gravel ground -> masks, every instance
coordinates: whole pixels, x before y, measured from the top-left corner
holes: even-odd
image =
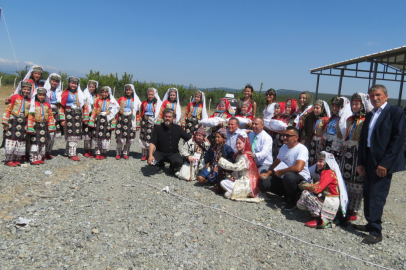
[[[82,158],[81,162],[73,162],[62,156],[65,142],[59,140],[55,146],[57,157],[43,165],[12,168],[1,165],[0,194],[0,269],[172,269],[176,268],[197,269],[367,269],[371,266],[342,255],[310,246],[266,229],[234,218],[226,214],[160,191],[166,186],[175,193],[216,208],[225,210],[257,224],[265,225],[315,244],[342,251],[371,262],[395,269],[406,269],[405,205],[405,187],[401,182],[405,177],[405,173],[395,174],[384,214],[384,241],[374,246],[361,244],[364,234],[347,227],[335,227],[330,229],[318,230],[305,227],[303,223],[309,220],[299,209],[287,214],[283,210],[280,198],[269,194],[270,200],[259,204],[230,201],[214,193],[211,187],[179,180],[166,174],[155,175],[156,169],[140,161],[140,147],[133,145],[130,160],[115,160],[115,151],[109,150],[109,159],[100,161]],[[26,229],[15,225],[19,217],[34,219]],[[364,224],[366,220],[362,216],[357,224]],[[153,185],[160,189],[149,188],[146,183]],[[82,142],[78,153],[83,153]],[[52,171],[52,175],[46,175],[45,171]],[[0,159],[5,157],[1,150]],[[113,142],[111,149],[116,149]]]

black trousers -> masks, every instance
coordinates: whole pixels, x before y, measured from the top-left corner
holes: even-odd
[[[175,169],[179,168],[181,167],[183,163],[183,159],[181,155],[178,153],[164,153],[159,151],[155,151],[153,154],[153,156],[157,163],[156,165],[160,167],[162,167],[164,166],[164,162],[169,162],[170,164],[170,168]]]
[[[368,159],[366,170],[366,176],[364,180],[363,192],[364,200],[364,214],[367,221],[367,231],[376,236],[380,236],[382,233],[382,216],[384,207],[386,203],[386,199],[389,193],[392,178],[392,174],[388,174],[384,177],[379,177],[376,173],[376,167],[374,166],[372,161]]]
[[[287,195],[288,201],[291,204],[296,204],[298,198],[301,191],[298,186],[299,182],[306,181],[304,177],[297,173],[289,172],[284,175],[283,179],[279,178],[274,175],[269,176],[267,179],[259,181],[259,188],[264,192],[270,192],[280,196]]]

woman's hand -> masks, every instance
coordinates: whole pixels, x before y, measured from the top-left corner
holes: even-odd
[[[189,163],[193,163],[196,159],[195,157],[191,156],[189,156],[188,159]]]

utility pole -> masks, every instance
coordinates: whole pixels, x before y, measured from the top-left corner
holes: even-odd
[[[261,94],[263,87],[263,83],[261,83],[260,90],[259,89],[259,94]]]

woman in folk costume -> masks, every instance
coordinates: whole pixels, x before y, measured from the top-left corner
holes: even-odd
[[[115,117],[119,110],[119,106],[113,95],[110,87],[105,86],[101,88],[101,98],[97,100],[94,104],[94,108],[91,115],[89,122],[89,126],[93,128],[92,141],[92,145],[95,149],[96,159],[101,160],[106,158],[106,153],[110,146],[112,129],[113,131],[116,127],[116,121]]]
[[[300,143],[304,144],[310,151],[310,143],[312,139],[313,123],[316,117],[312,111],[313,102],[314,102],[312,94],[307,91],[305,91],[300,94],[299,99],[299,108],[297,116],[295,120],[296,127],[300,133]]]
[[[265,93],[266,100],[266,104],[267,104],[263,111],[264,119],[271,119],[274,115],[274,108],[276,104],[276,93],[275,89],[271,88]]]
[[[126,84],[124,88],[124,96],[118,99],[119,111],[117,114],[117,123],[115,132],[117,145],[116,152],[116,158],[117,160],[121,159],[122,153],[124,159],[129,159],[129,153],[131,145],[134,142],[136,134],[136,130],[139,129],[139,116],[138,112],[141,106],[141,102],[137,95],[133,84]]]
[[[3,139],[4,137],[5,159],[5,165],[13,167],[20,165],[23,157],[26,155],[26,136],[27,138],[26,130],[27,120],[30,107],[32,92],[33,92],[31,83],[26,81],[21,81],[18,87],[20,90],[18,94],[12,95],[10,102],[6,108],[2,119],[2,123],[4,132]]]
[[[166,108],[170,108],[171,109],[175,112],[176,116],[176,120],[174,120],[174,124],[179,124],[179,122],[181,118],[181,106],[180,106],[178,90],[175,88],[169,88],[164,96],[162,104],[160,108],[159,115],[157,120],[156,125],[160,125],[163,121],[163,113]]]
[[[27,81],[31,83],[32,85],[32,90],[33,92],[36,88],[41,87],[43,86],[40,80],[42,76],[43,70],[43,68],[39,66],[32,66],[28,72],[26,74],[23,79],[23,81]],[[13,95],[21,93],[20,92],[20,90],[19,85],[15,90]],[[5,105],[9,104],[11,100],[10,99],[12,95],[10,97],[5,100]]]
[[[180,155],[184,158],[185,162],[180,170],[178,177],[184,180],[192,181],[196,180],[198,172],[203,169],[205,165],[204,162],[204,158],[210,146],[209,142],[206,138],[207,133],[205,127],[199,127],[194,134],[195,135],[180,148]]]
[[[100,96],[97,92],[98,86],[98,82],[94,80],[89,80],[87,86],[87,87],[84,91],[85,100],[86,106],[88,107],[89,115],[93,110],[94,106],[101,97]],[[92,152],[92,139],[94,128],[89,126],[90,125],[84,123],[82,129],[83,127],[83,136],[85,152],[84,156],[89,158],[93,158],[95,157]]]
[[[295,125],[294,121],[297,115],[297,109],[298,111],[297,102],[295,99],[287,99],[283,113],[275,118],[275,119],[279,120],[283,122],[287,125],[287,127],[291,126],[295,126]],[[276,156],[279,152],[280,149],[283,145],[283,138],[284,130],[280,130],[282,131],[275,131],[271,132],[271,135],[276,133],[274,141],[272,142],[274,143],[273,154],[276,158]]]
[[[60,122],[58,105],[61,101],[61,96],[62,92],[61,85],[61,76],[53,72],[47,79],[43,87],[47,90],[45,101],[50,104],[52,111],[53,117],[55,122],[55,126],[56,130],[53,132],[48,133],[48,141],[46,149],[45,158],[48,159],[52,159],[53,157],[51,154],[55,140],[59,140],[62,138]]]
[[[331,101],[332,107],[332,115],[329,119],[324,127],[322,139],[321,144],[321,150],[333,154],[338,162],[341,154],[342,146],[342,136],[340,130],[339,121],[340,123],[340,118],[339,113],[342,107],[344,100],[338,97],[334,97]]]
[[[191,134],[193,135],[196,130],[197,130],[199,126],[200,120],[207,119],[208,117],[206,108],[205,93],[201,91],[197,91],[191,103],[187,106],[181,125],[186,132],[186,133]]]
[[[269,131],[270,136],[271,134],[273,144],[272,145],[272,153],[273,159],[275,159],[279,152],[279,151],[283,144],[283,133],[280,132],[282,131]],[[274,116],[270,119],[276,120],[281,120],[282,122],[285,109],[285,102],[277,102],[274,107]]]
[[[139,138],[139,144],[142,150],[142,156],[141,160],[145,162],[148,158],[148,154],[150,142],[153,134],[156,120],[160,112],[161,104],[162,103],[158,94],[157,89],[153,88],[148,88],[147,93],[147,99],[141,103],[141,107],[138,113],[140,121],[140,129],[141,127]]]
[[[368,95],[360,93],[354,93],[351,99],[351,106],[353,114],[347,120],[347,131],[343,135],[344,141],[344,145],[342,153],[340,168],[343,174],[343,177],[347,187],[349,199],[349,202],[347,219],[351,221],[357,220],[357,214],[361,206],[363,195],[363,186],[364,178],[358,174],[357,170],[358,152],[358,146],[363,125],[365,121],[365,116],[372,108],[372,106]]]
[[[39,86],[34,92],[30,105],[30,109],[28,117],[27,128],[27,132],[31,134],[30,139],[31,144],[30,153],[30,161],[32,165],[38,165],[44,163],[43,160],[47,159],[45,155],[49,137],[49,133],[53,133],[56,131],[55,122],[51,106],[48,102],[45,101],[47,92],[45,88]]]
[[[259,202],[264,200],[258,196],[260,194],[258,185],[259,177],[258,169],[254,160],[246,153],[252,151],[250,141],[247,135],[245,134],[237,136],[236,147],[238,151],[234,156],[235,160],[235,164],[222,157],[219,159],[218,164],[223,170],[232,170],[233,172],[231,177],[220,182],[220,186],[226,191],[224,195],[227,198],[239,201],[244,201]]]
[[[308,166],[311,166],[316,163],[316,155],[320,152],[322,147],[321,142],[323,136],[323,132],[326,125],[328,121],[331,116],[329,105],[325,101],[321,100],[317,100],[313,105],[313,111],[315,119],[312,125],[313,129],[312,134],[311,132],[312,137],[309,154]]]
[[[220,183],[220,181],[226,178],[224,172],[218,163],[219,159],[222,157],[231,162],[234,162],[234,150],[228,145],[225,142],[227,138],[227,132],[225,128],[220,128],[216,133],[215,139],[215,143],[211,145],[204,158],[205,169],[201,170],[197,178],[200,183],[208,183],[213,185]],[[222,189],[217,185],[216,188],[216,193],[221,193]]]
[[[247,84],[244,89],[244,97],[239,99],[237,105],[236,114],[240,114],[241,112],[241,108],[243,103],[246,102],[250,103],[250,110],[247,112],[250,113],[255,118],[257,105],[256,103],[253,99],[252,96],[254,91],[253,87],[249,84]]]
[[[82,140],[82,125],[83,123],[87,124],[89,120],[89,114],[88,107],[85,103],[85,97],[79,85],[80,79],[76,77],[68,77],[68,87],[62,93],[61,98],[61,102],[59,108],[59,114],[61,122],[61,126],[65,127],[64,131],[66,143],[66,153],[69,158],[74,161],[79,161],[80,159],[76,156],[77,143]]]
[[[309,211],[310,213],[315,219],[306,223],[305,225],[314,228],[325,228],[330,227],[339,209],[342,211],[343,216],[345,216],[348,203],[348,197],[345,184],[338,165],[333,155],[333,154],[323,151],[317,154],[317,169],[321,171],[321,176],[319,181],[313,184],[306,181],[304,181],[299,184],[299,188],[303,191],[297,204],[298,208],[305,211]]]
[[[218,104],[217,107],[215,111],[209,118],[219,117],[225,120],[230,118],[234,116],[235,111],[234,110],[231,106],[229,101],[227,99],[223,98],[222,98]],[[208,139],[211,145],[215,145],[215,140],[216,132],[222,127],[227,125],[227,122],[223,121],[225,122],[221,122],[218,126],[210,128],[208,133],[209,133]]]
[[[239,114],[236,114],[233,116],[238,117],[249,119],[252,121],[254,117],[253,116],[250,112],[251,110],[252,112],[252,106],[250,102],[243,102],[241,106],[241,109]]]

